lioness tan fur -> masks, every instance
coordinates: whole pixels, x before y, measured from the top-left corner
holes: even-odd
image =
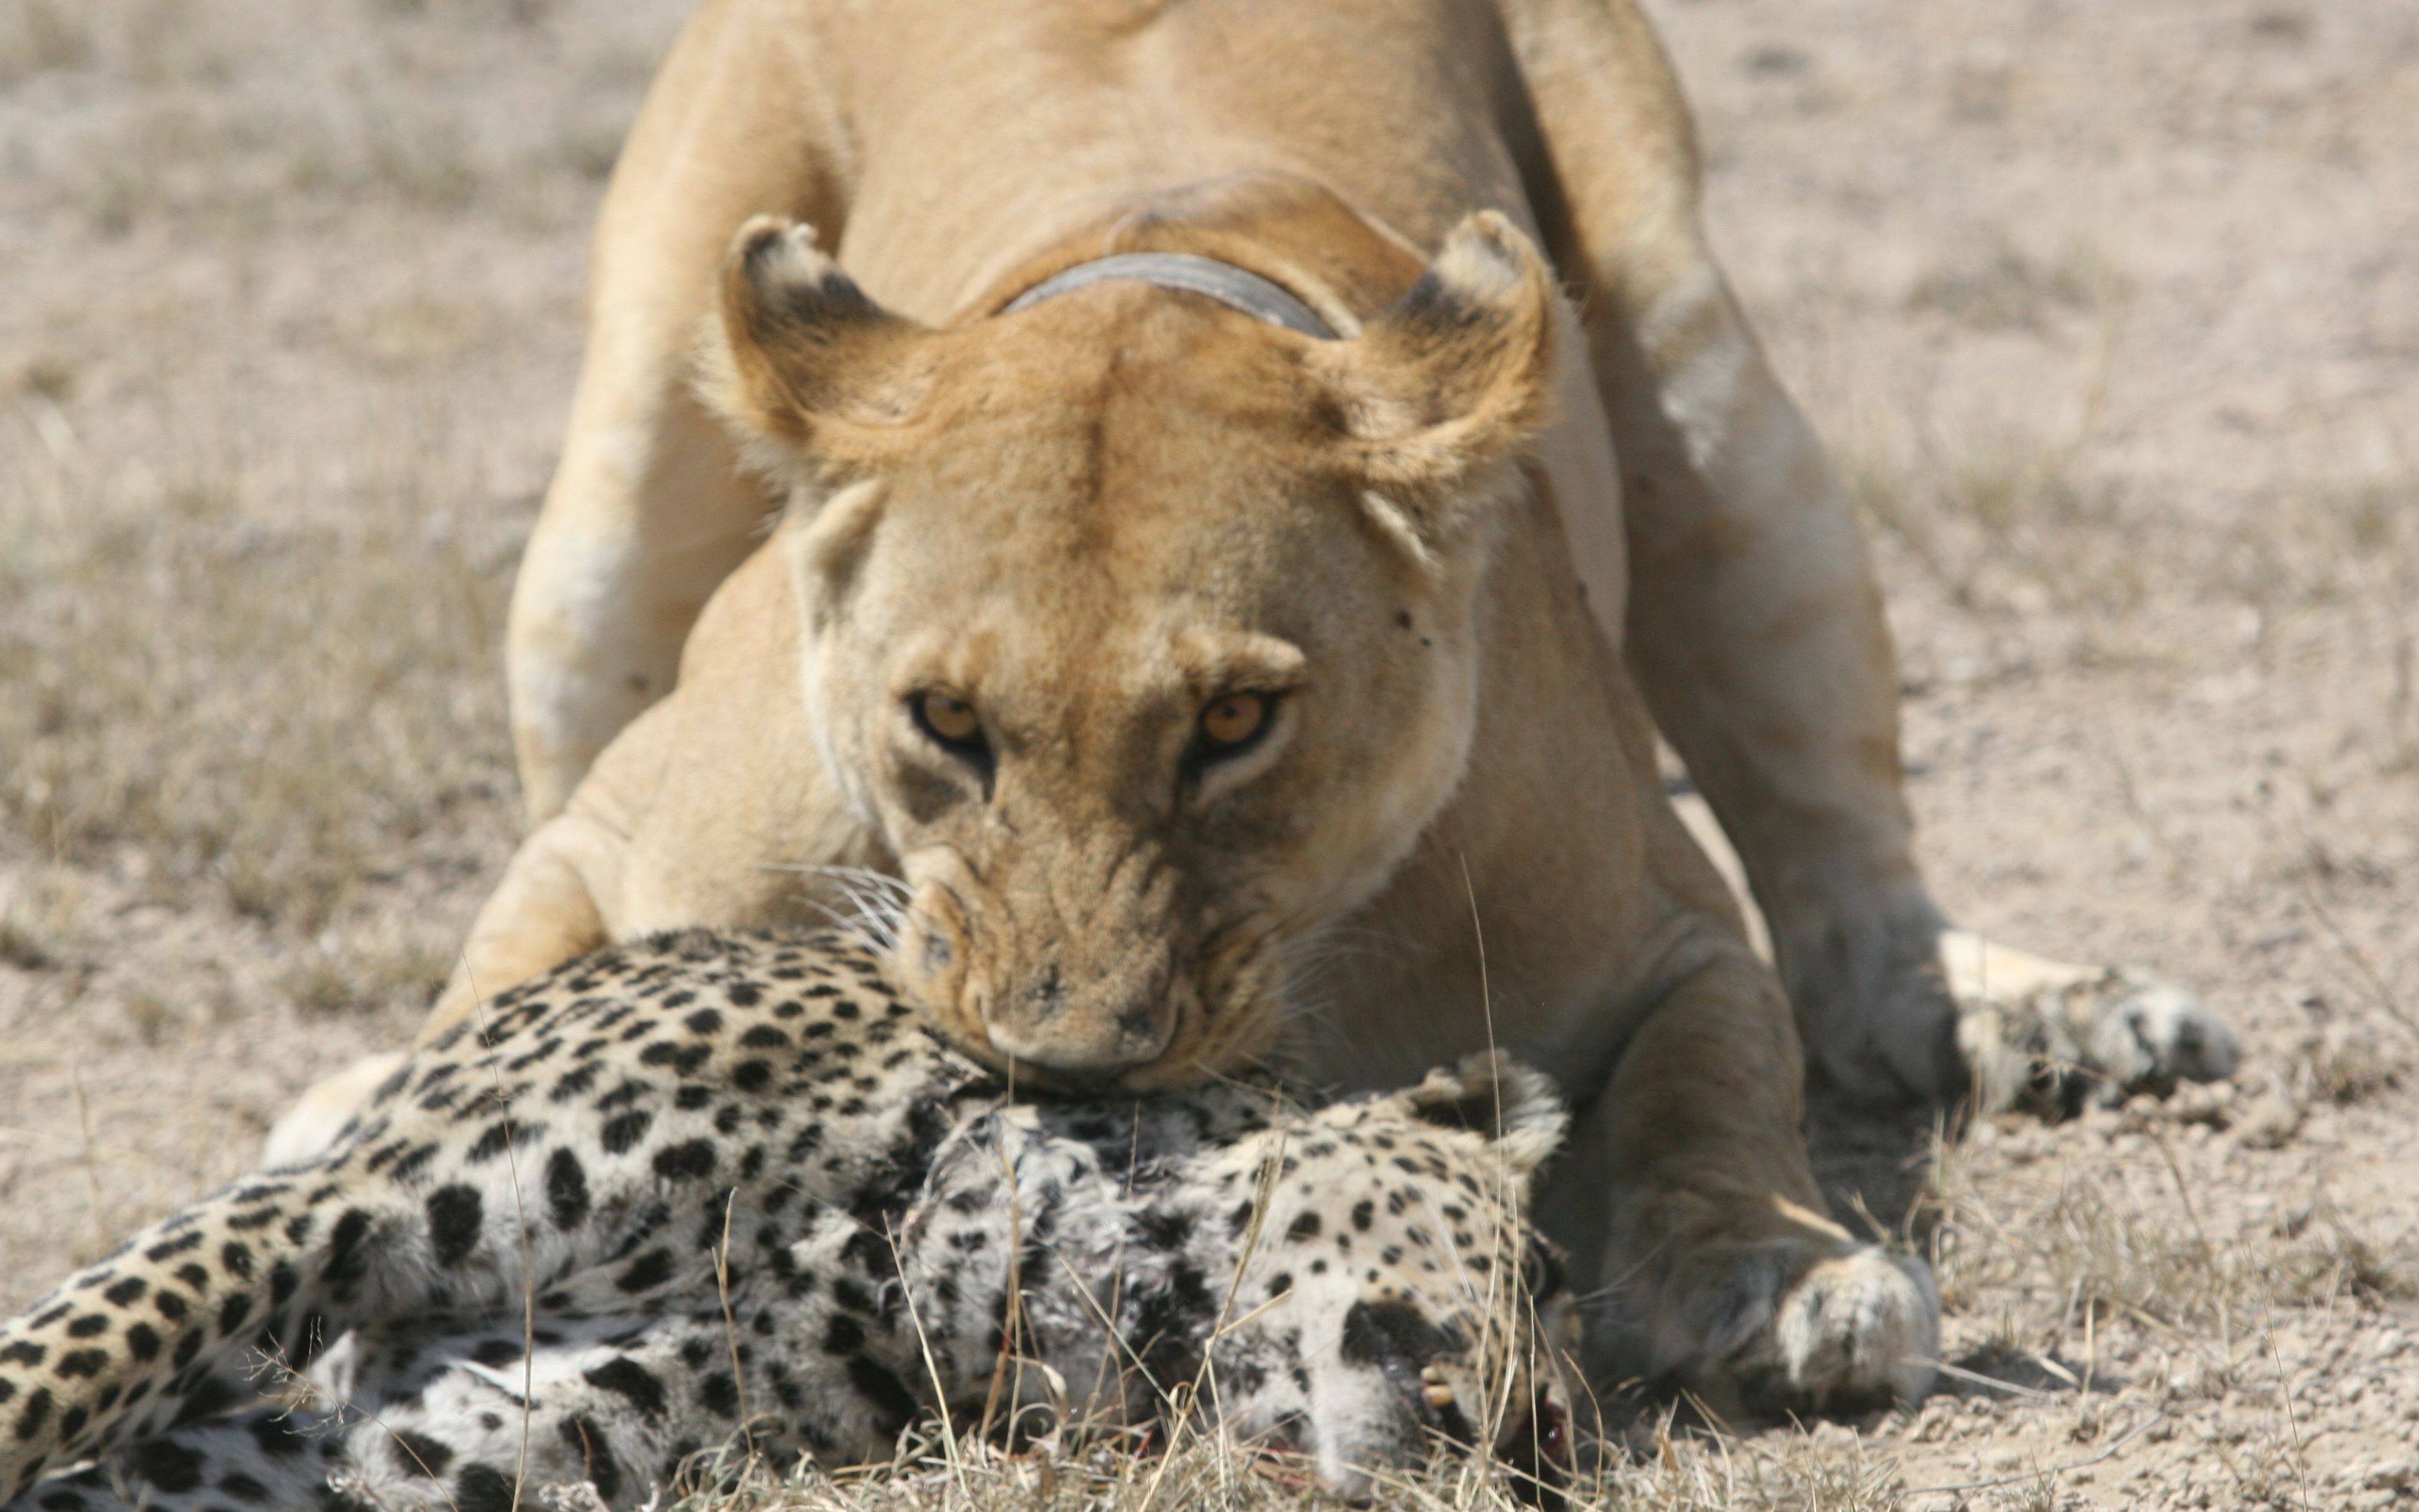
[[[561,469],[521,575],[510,638],[516,734],[535,831],[480,918],[431,1031],[575,951],[651,929],[808,918],[878,883],[892,969],[973,1052],[1040,1076],[1157,1086],[1281,1053],[1310,1076],[1375,1087],[1495,1041],[1556,1072],[1580,1114],[1541,1212],[1574,1252],[1603,1371],[1687,1386],[1718,1410],[1818,1408],[1925,1389],[1937,1310],[1928,1274],[1825,1218],[1799,1130],[1802,1066],[1842,1094],[1880,1101],[1950,1097],[1969,1075],[1941,970],[1944,927],[1916,871],[1899,775],[1892,658],[1864,549],[1818,447],[1748,333],[1697,224],[1697,151],[1670,69],[1627,0],[710,0],[668,60],[617,171],[597,239],[593,336]],[[1087,258],[1147,248],[1214,256],[1283,285],[1341,333],[1327,343],[1164,287],[1108,281],[1002,316],[1015,295]],[[1796,1008],[1746,942],[1738,908],[1662,795],[1656,727],[1685,758],[1743,857]],[[2186,1002],[2139,1042],[2214,1064],[2224,1033]]]

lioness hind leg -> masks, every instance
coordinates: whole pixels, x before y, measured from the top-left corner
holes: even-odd
[[[1503,0],[1536,108],[1548,186],[1568,211],[1554,255],[1583,295],[1590,349],[1620,461],[1629,563],[1626,618],[1603,627],[1625,649],[1662,731],[1685,760],[1743,861],[1825,1101],[1857,1106],[1947,1105],[1981,1079],[1987,1102],[2010,1072],[1987,1024],[2039,1023],[1998,989],[1961,986],[1959,952],[1974,955],[1975,937],[1948,928],[1912,857],[1912,821],[1902,791],[1895,658],[1862,535],[1816,436],[1770,370],[1701,230],[1696,144],[1677,83],[1646,23],[1628,0]],[[2080,973],[2110,984],[2083,994],[2073,1057],[2118,1087],[2208,1073],[2230,1061],[2231,1036],[2181,989],[2120,990],[2140,973]],[[1622,603],[1616,561],[1589,561],[1590,531],[1571,530],[1575,562],[1602,616]],[[1597,508],[1605,501],[1565,496],[1565,509]]]
[[[1644,20],[1627,0],[1504,0],[1538,116],[1545,174],[1568,213],[1553,254],[1582,294],[1589,349],[1617,453],[1629,563],[1626,599],[1595,581],[1621,569],[1584,549],[1593,532],[1569,530],[1577,565],[1610,641],[1623,646],[1662,732],[1683,757],[1743,859],[1818,1076],[1869,1102],[1947,1101],[1964,1085],[1950,1005],[1922,967],[1942,921],[1910,859],[1911,820],[1900,789],[1895,670],[1878,591],[1859,532],[1813,433],[1770,370],[1700,228],[1697,147],[1677,82]],[[1564,497],[1565,512],[1612,508],[1613,501]]]
[[[804,217],[835,244],[843,212],[821,82],[799,66],[814,50],[776,7],[740,0],[708,5],[684,31],[655,81],[615,169],[597,231],[590,336],[562,459],[516,579],[508,632],[508,671],[515,738],[527,810],[533,823],[557,813],[614,734],[672,686],[684,640],[711,592],[747,554],[769,504],[764,489],[741,471],[735,444],[692,392],[694,341],[716,287],[713,274],[736,227],[752,213],[780,211]]]
[[[1939,1301],[1923,1261],[1857,1241],[1826,1216],[1798,1130],[1799,1052],[1777,982],[1742,949],[1725,953],[1674,985],[1637,1031],[1606,1087],[1569,1140],[1546,1200],[1545,1222],[1574,1243],[1574,1271],[1599,1288],[1590,1324],[1590,1373],[1602,1383],[1685,1389],[1726,1418],[1840,1411],[1923,1396],[1934,1377]]]

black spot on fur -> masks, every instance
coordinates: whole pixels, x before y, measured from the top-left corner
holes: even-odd
[[[393,1457],[397,1466],[406,1473],[428,1479],[439,1479],[454,1461],[455,1454],[450,1447],[427,1436],[404,1430],[395,1430],[391,1437]]]
[[[204,1374],[185,1388],[184,1397],[174,1418],[174,1427],[223,1415],[245,1396],[235,1383],[220,1376]]]
[[[549,1092],[548,1101],[558,1104],[584,1095],[591,1090],[601,1072],[601,1062],[589,1061],[565,1073]]]
[[[159,1491],[174,1494],[195,1490],[202,1483],[205,1459],[200,1453],[165,1437],[140,1441],[126,1448],[121,1459],[134,1474]]]
[[[111,1356],[107,1350],[99,1349],[85,1349],[64,1353],[58,1360],[54,1368],[54,1375],[61,1380],[98,1377],[110,1361]]]
[[[845,1356],[854,1354],[864,1347],[866,1336],[862,1323],[855,1318],[843,1314],[837,1314],[829,1319],[823,1345],[827,1353]]]
[[[142,1278],[131,1276],[110,1285],[103,1294],[108,1302],[121,1307],[129,1306],[143,1297],[149,1288]]]
[[[916,1399],[894,1374],[871,1360],[859,1356],[848,1360],[847,1370],[852,1384],[873,1404],[883,1417],[883,1431],[886,1434],[895,1433],[914,1418],[917,1411]]]
[[[658,1151],[654,1160],[655,1172],[668,1180],[694,1180],[710,1176],[716,1168],[716,1162],[715,1146],[710,1141],[701,1138],[668,1147]]]
[[[453,1497],[455,1512],[513,1512],[515,1504],[515,1485],[512,1477],[501,1471],[481,1464],[472,1464],[465,1467],[454,1483]]]
[[[54,1403],[53,1394],[46,1388],[38,1388],[29,1394],[14,1426],[14,1437],[21,1442],[30,1442],[39,1433],[47,1421]]]
[[[669,1250],[659,1247],[647,1252],[624,1271],[616,1281],[617,1288],[626,1293],[638,1293],[662,1285],[670,1278],[673,1269],[672,1257]]]
[[[304,1446],[290,1430],[291,1420],[282,1415],[264,1415],[251,1419],[245,1427],[264,1457],[285,1459],[301,1452]]]
[[[328,1256],[322,1273],[324,1282],[340,1293],[358,1284],[365,1275],[367,1259],[363,1245],[372,1227],[371,1215],[358,1209],[349,1209],[339,1217],[330,1237]]]
[[[425,1200],[433,1257],[440,1267],[453,1267],[465,1261],[476,1248],[482,1234],[484,1213],[482,1197],[475,1188],[457,1183],[436,1189]]]
[[[1455,1349],[1457,1344],[1451,1335],[1430,1323],[1411,1304],[1399,1301],[1377,1302],[1357,1302],[1345,1317],[1340,1350],[1342,1358],[1352,1364],[1381,1366],[1391,1362],[1421,1365]]]
[[[565,1230],[577,1228],[585,1221],[591,1211],[591,1197],[583,1165],[569,1148],[557,1148],[548,1158],[546,1173],[546,1190],[549,1217],[556,1227]]]
[[[465,1159],[468,1164],[484,1164],[504,1153],[512,1143],[512,1132],[509,1122],[500,1120],[490,1125],[466,1152]]]
[[[620,1467],[609,1449],[605,1435],[585,1416],[562,1419],[557,1431],[566,1444],[581,1456],[586,1478],[595,1489],[599,1499],[609,1507],[617,1504],[622,1484]]]
[[[602,1390],[610,1391],[627,1399],[641,1415],[652,1421],[660,1420],[666,1409],[667,1397],[664,1386],[658,1378],[627,1357],[620,1357],[583,1373],[583,1379]]]
[[[643,1138],[653,1120],[652,1113],[642,1110],[634,1110],[609,1119],[601,1133],[602,1145],[609,1154],[625,1153]]]

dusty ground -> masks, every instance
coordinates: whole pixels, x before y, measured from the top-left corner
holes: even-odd
[[[2013,1119],[1984,1129],[1943,1171],[1936,1235],[1955,1373],[1915,1416],[1655,1447],[1606,1490],[1641,1506],[2387,1506],[2419,1497],[2419,196],[2392,190],[2419,153],[2419,9],[2392,2],[1664,0],[1654,4],[1703,115],[1717,238],[1778,361],[1835,445],[1871,517],[1902,643],[1914,790],[1939,892],[1966,919],[2028,947],[2149,964],[2198,984],[2244,1031],[2250,1054],[2234,1087],[2049,1128]],[[663,0],[7,0],[0,11],[0,1305],[14,1305],[111,1234],[241,1168],[270,1115],[313,1076],[403,1032],[516,827],[496,662],[504,594],[556,441],[578,351],[584,236],[616,139],[684,6]]]

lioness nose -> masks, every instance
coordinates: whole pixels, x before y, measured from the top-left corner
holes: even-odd
[[[1002,1014],[985,1026],[995,1050],[1057,1078],[1088,1083],[1107,1082],[1124,1072],[1150,1063],[1166,1051],[1173,1034],[1173,1015],[1162,1012],[1157,999],[1114,1003],[1082,1003],[1078,994],[1061,994],[1055,990],[1031,1000],[1034,1006],[1047,1011]]]

